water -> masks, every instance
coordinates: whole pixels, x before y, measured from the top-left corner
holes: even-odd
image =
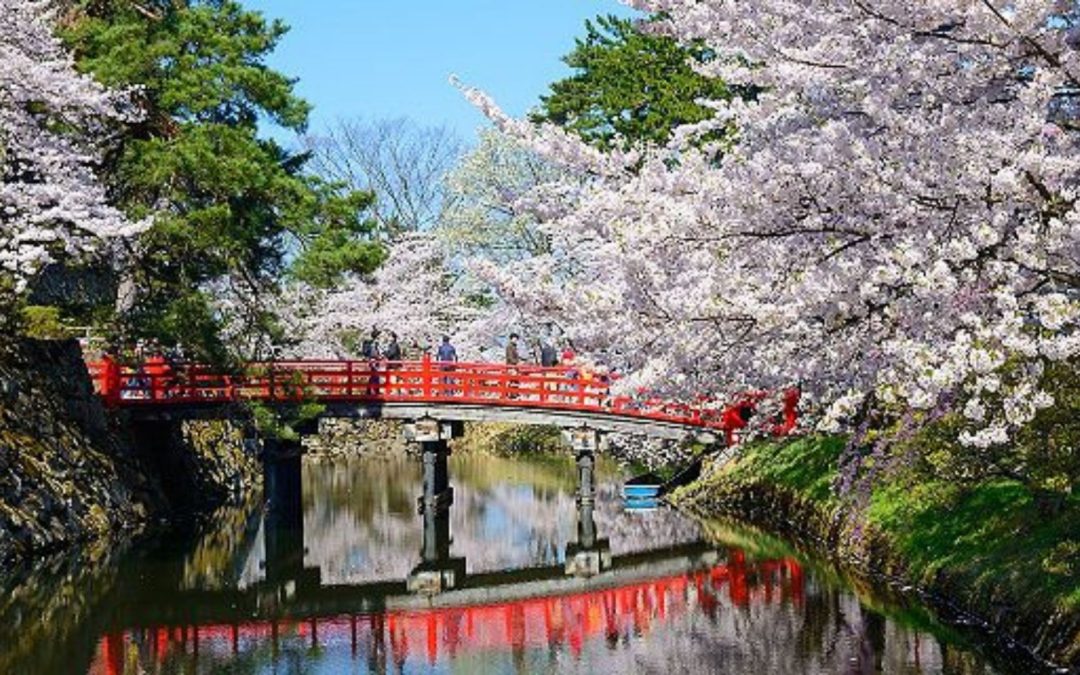
[[[619,496],[620,476],[612,466],[600,464],[597,505],[590,523],[575,505],[576,473],[570,458],[452,458],[448,466],[455,497],[447,519],[428,522],[428,540],[416,505],[422,489],[420,462],[415,459],[304,463],[302,511],[268,517],[262,503],[221,510],[210,529],[169,535],[124,551],[103,547],[0,576],[0,673],[534,673],[1003,673],[955,634],[938,626],[926,611],[838,577],[831,569],[794,554],[782,543],[721,523],[700,524],[669,509],[624,513]],[[585,576],[592,564],[603,571]]]

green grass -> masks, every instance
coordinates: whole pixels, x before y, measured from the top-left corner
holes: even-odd
[[[1023,603],[1049,603],[1067,610],[1080,609],[1080,500],[1073,494],[1058,513],[1052,516],[1040,513],[1029,491],[1015,481],[994,480],[966,488],[940,482],[930,482],[917,485],[887,485],[875,492],[867,515],[870,524],[887,534],[891,543],[908,564],[910,573],[919,581],[928,582],[941,572],[982,594],[1000,594],[1003,590]]]
[[[787,488],[805,496],[824,503],[833,502],[832,484],[836,474],[835,469],[838,457],[845,444],[845,439],[838,437],[807,437],[779,443],[766,442],[753,444],[746,449],[734,465],[731,477],[743,482],[759,481]]]
[[[1056,515],[1041,514],[1030,491],[1019,482],[998,479],[964,486],[927,477],[913,478],[909,475],[879,480],[863,517],[872,530],[882,534],[913,580],[928,585],[942,574],[956,587],[970,589],[980,602],[1003,601],[1022,607],[1053,607],[1070,612],[1080,610],[1080,495],[1070,495]],[[829,510],[844,504],[832,491],[838,458],[846,441],[838,436],[749,445],[737,459],[708,480],[717,488],[735,490],[741,485],[760,484],[788,490]],[[707,497],[711,486],[701,484],[694,492]]]

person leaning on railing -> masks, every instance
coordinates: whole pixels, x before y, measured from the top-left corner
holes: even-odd
[[[379,373],[381,356],[378,342],[379,342],[380,331],[373,326],[370,338],[363,340],[361,347],[361,355],[367,362],[369,373],[366,392],[370,396],[377,395],[380,381]]]
[[[152,350],[151,356],[146,359],[143,370],[149,381],[150,397],[155,400],[165,398],[170,384],[169,376],[172,370],[160,348],[156,347]]]
[[[521,359],[518,342],[519,336],[515,333],[510,333],[505,351],[505,362],[508,367],[506,384],[508,388],[513,389],[517,388],[518,384],[516,378],[519,372],[516,366],[520,365]],[[517,398],[517,392],[508,392],[508,398]]]

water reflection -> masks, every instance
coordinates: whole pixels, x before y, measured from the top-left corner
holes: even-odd
[[[173,540],[131,556],[107,575],[109,582],[64,590],[97,610],[81,612],[77,630],[59,625],[55,614],[33,630],[18,623],[33,639],[0,642],[0,664],[31,673],[411,673],[434,672],[491,673],[804,673],[989,673],[993,670],[969,650],[914,627],[895,606],[870,603],[827,574],[805,566],[782,550],[761,549],[722,531],[703,532],[697,523],[665,509],[644,513],[623,513],[615,468],[600,464],[594,501],[581,498],[574,460],[513,461],[494,458],[451,458],[447,478],[425,484],[422,464],[415,460],[306,464],[296,510],[253,507],[222,512],[217,528],[195,541]],[[580,551],[604,552],[608,560],[587,571],[571,564]],[[10,631],[16,611],[11,600],[0,606],[0,628]],[[452,507],[426,510],[453,483]],[[60,650],[41,640],[51,627],[63,646]],[[430,572],[439,582],[416,582]]]
[[[792,560],[747,562],[742,554],[734,551],[721,563],[717,554],[676,555],[648,566],[633,565],[587,586],[577,579],[531,583],[531,587],[509,589],[507,601],[491,601],[495,594],[468,593],[426,606],[405,602],[403,607],[379,613],[195,625],[169,629],[135,629],[102,638],[96,665],[105,665],[105,672],[123,672],[119,655],[130,654],[142,667],[176,661],[211,669],[209,665],[234,661],[254,665],[264,662],[265,656],[300,655],[302,661],[330,673],[329,664],[350,664],[380,671],[387,661],[409,673],[430,666],[469,662],[487,672],[551,672],[564,659],[580,662],[587,652],[620,651],[632,642],[663,634],[695,613],[715,621],[729,609],[803,602],[802,569]]]
[[[419,460],[405,458],[374,462],[306,463],[303,470],[303,527],[306,549],[305,566],[319,569],[324,584],[354,584],[406,577],[421,558],[424,531],[416,500],[423,494],[423,468]],[[547,458],[526,462],[495,457],[450,457],[449,474],[454,490],[453,505],[449,512],[449,531],[454,555],[465,558],[470,572],[491,572],[514,568],[563,565],[567,543],[578,539],[578,510],[575,500],[577,477],[573,461],[566,458]],[[619,498],[619,476],[615,465],[602,462],[598,465],[598,498],[592,512],[596,530],[609,540],[614,555],[639,550],[646,540],[659,548],[700,540],[701,528],[693,521],[665,509],[633,519],[625,516]],[[265,527],[260,529],[250,550],[239,585],[244,588],[264,578]]]

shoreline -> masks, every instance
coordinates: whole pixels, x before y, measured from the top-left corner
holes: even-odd
[[[673,492],[668,499],[674,506],[701,519],[731,519],[791,540],[794,544],[856,576],[876,580],[918,600],[929,607],[944,625],[975,631],[983,642],[1005,657],[1027,661],[1023,666],[1047,672],[1080,672],[1080,612],[1044,605],[1023,604],[1006,580],[994,585],[989,600],[963,585],[962,573],[944,566],[927,582],[910,573],[913,566],[886,531],[869,524],[860,535],[854,532],[845,509],[802,490],[773,481],[751,478],[737,457],[721,466],[709,466],[698,480]]]

